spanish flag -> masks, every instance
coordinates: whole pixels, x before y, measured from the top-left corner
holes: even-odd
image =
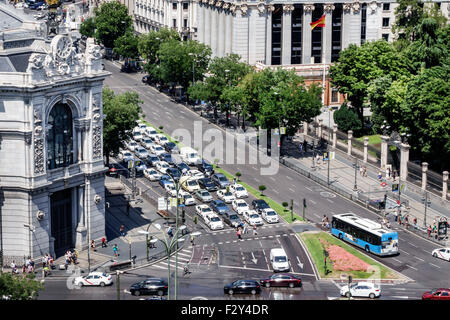
[[[316,27],[325,27],[325,15],[323,15],[320,19],[314,22],[312,22],[310,23],[311,29],[312,30]]]

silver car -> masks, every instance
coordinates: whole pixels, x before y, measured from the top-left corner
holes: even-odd
[[[202,189],[197,191],[196,190],[195,195],[196,197],[203,202],[210,202],[214,199],[213,198],[210,193],[207,190],[203,189]]]

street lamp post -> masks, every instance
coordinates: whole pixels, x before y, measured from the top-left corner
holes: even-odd
[[[354,166],[355,166],[354,187],[354,191],[357,191],[357,176],[358,164],[358,160],[355,156],[355,162]]]

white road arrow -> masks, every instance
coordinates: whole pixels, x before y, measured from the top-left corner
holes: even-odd
[[[405,299],[409,299],[409,297],[407,296],[391,296],[392,298]]]
[[[299,263],[297,263],[300,268],[303,269],[303,262],[302,264],[298,256],[296,257],[298,262]]]
[[[255,263],[253,264],[257,264],[257,260],[254,255],[252,251],[251,255],[252,253],[252,261]]]

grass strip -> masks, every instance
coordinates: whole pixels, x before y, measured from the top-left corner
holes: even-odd
[[[291,219],[291,214],[289,210],[285,210],[283,206],[269,197],[261,194],[259,191],[244,182],[240,181],[238,182],[243,185],[247,190],[249,192],[258,199],[262,199],[266,201],[272,209],[273,209],[289,223],[291,223],[294,221],[303,221],[303,219],[299,216],[294,213]],[[184,145],[178,141],[165,133],[164,131],[158,128],[147,121],[143,119],[141,119],[146,125],[154,128],[158,133],[162,134],[168,138],[172,142],[176,143],[180,149]],[[223,173],[227,178],[231,180],[235,177],[224,169],[217,167],[217,165],[213,164],[214,169],[218,172]]]
[[[299,233],[300,236],[306,245],[319,273],[321,278],[339,278],[344,275],[346,276],[350,275],[355,279],[367,279],[372,276],[372,279],[399,279],[398,275],[394,273],[383,265],[371,258],[363,254],[353,247],[340,240],[328,233],[324,232],[317,233]],[[324,240],[331,244],[338,246],[365,262],[374,267],[376,271],[375,273],[362,271],[346,271],[334,270],[332,262],[327,258],[327,273],[325,273],[325,262],[324,248],[320,240],[320,239]]]

